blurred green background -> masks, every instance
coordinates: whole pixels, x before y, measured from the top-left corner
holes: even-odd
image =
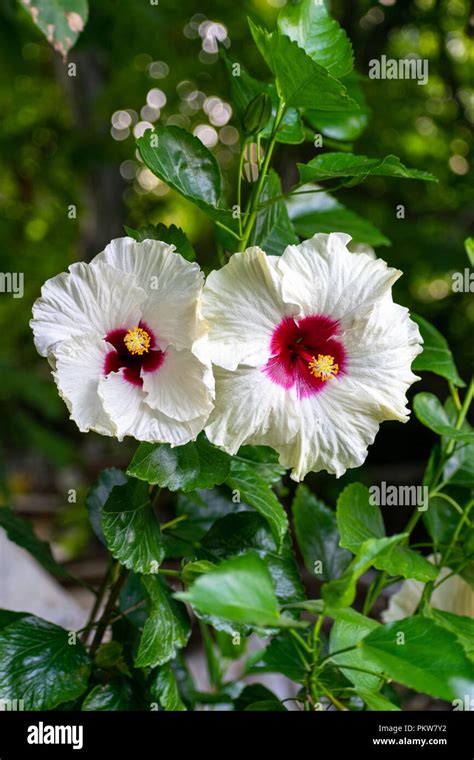
[[[216,51],[218,40],[259,79],[269,75],[250,39],[246,16],[272,27],[282,0],[257,0],[235,3],[225,0],[163,0],[155,7],[147,0],[92,0],[88,24],[67,61],[76,65],[76,75],[51,48],[16,0],[4,0],[0,13],[0,157],[1,272],[24,272],[25,292],[21,300],[0,292],[1,370],[1,486],[6,499],[33,513],[44,504],[61,506],[58,528],[66,555],[73,558],[88,539],[82,495],[101,467],[127,464],[134,445],[80,434],[68,419],[66,408],[58,397],[46,361],[36,355],[28,322],[42,283],[79,259],[91,259],[111,239],[124,234],[123,227],[162,222],[182,226],[192,241],[205,270],[217,265],[213,231],[203,215],[154,178],[136,157],[134,139],[152,123],[178,124],[196,133],[215,152],[232,189],[239,153],[239,137],[229,98],[228,80]],[[395,288],[396,299],[432,321],[448,338],[463,377],[471,371],[474,304],[472,294],[452,293],[451,274],[468,266],[462,243],[474,221],[474,188],[470,175],[473,121],[474,7],[466,0],[379,0],[338,0],[331,8],[350,36],[372,116],[366,134],[354,145],[354,152],[374,156],[396,153],[405,164],[435,173],[440,184],[373,178],[357,188],[337,193],[343,203],[370,220],[392,241],[391,247],[378,249],[377,253],[406,274]],[[385,424],[369,455],[366,479],[382,478],[418,482],[433,438],[414,419],[408,426]],[[429,60],[429,81],[425,87],[411,81],[368,80],[368,62],[384,54],[399,59],[415,54]],[[295,179],[295,160],[309,160],[316,152],[309,143],[278,148],[275,160],[286,190]],[[342,484],[315,475],[313,482],[330,499]],[[446,395],[444,380],[424,377],[423,387]],[[67,488],[78,489],[77,504],[67,503]],[[396,208],[403,204],[406,219],[397,219]],[[346,477],[361,479],[357,472]]]

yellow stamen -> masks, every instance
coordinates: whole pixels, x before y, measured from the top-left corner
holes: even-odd
[[[318,354],[318,357],[313,356],[311,361],[308,363],[308,367],[311,373],[316,377],[324,381],[335,378],[339,371],[339,365],[334,362],[334,356]]]
[[[143,329],[137,326],[136,327],[129,329],[124,338],[124,342],[126,347],[131,354],[141,355],[149,351],[150,341],[150,335]]]

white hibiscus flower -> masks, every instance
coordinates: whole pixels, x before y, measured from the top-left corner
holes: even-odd
[[[268,256],[260,249],[255,247],[233,255],[226,267],[209,274],[203,293],[203,313],[210,326],[209,344],[216,382],[216,405],[205,430],[210,440],[233,455],[243,443],[270,445],[279,452],[281,465],[293,468],[292,477],[300,481],[307,472],[325,470],[340,477],[347,468],[362,465],[382,420],[408,420],[405,392],[417,377],[410,370],[412,360],[422,349],[418,327],[409,318],[407,309],[393,303],[390,288],[402,273],[362,253],[355,255],[346,248],[351,237],[341,233],[317,235],[300,245],[288,247],[281,257]]]
[[[439,610],[469,617],[474,619],[474,590],[460,575],[452,575],[452,571],[446,567],[442,567],[435,585],[439,584],[434,590],[431,596],[430,605]],[[402,619],[413,615],[417,609],[422,597],[424,586],[422,582],[410,579],[402,583],[399,591],[390,597],[388,608],[382,612],[382,620],[386,623]],[[430,555],[427,559],[435,564],[435,555]]]
[[[63,273],[47,281],[43,287],[41,296],[34,305],[31,325],[39,353],[49,359],[60,394],[67,404],[71,417],[83,433],[92,430],[121,439],[128,435],[142,441],[163,442],[180,445],[194,439],[202,429],[212,407],[214,392],[214,381],[204,345],[207,340],[207,326],[200,314],[200,300],[204,278],[198,264],[189,262],[175,252],[175,247],[151,239],[138,243],[127,237],[112,241],[90,264],[81,262],[70,265],[68,273]],[[200,358],[195,354],[196,346],[200,349]]]

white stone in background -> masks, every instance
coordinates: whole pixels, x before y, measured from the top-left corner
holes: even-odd
[[[49,574],[42,567],[29,553],[9,540],[4,530],[0,528],[0,608],[15,611],[28,612],[60,626],[68,630],[78,630],[86,624],[88,617],[88,606],[83,607]]]

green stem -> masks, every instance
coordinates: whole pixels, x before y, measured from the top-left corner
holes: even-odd
[[[330,701],[341,711],[346,711],[345,707],[325,686],[320,683],[319,684],[319,685],[321,689]]]
[[[306,183],[299,183],[287,192],[274,197],[260,204],[257,210],[261,210],[279,201],[295,196],[320,193],[325,192],[332,192],[345,187],[345,184],[342,183],[333,187],[322,187],[305,190],[297,190]]]
[[[154,509],[158,504],[159,499],[162,491],[162,487],[154,486],[151,492],[152,496],[152,505]]]
[[[214,647],[214,642],[207,626],[201,621],[199,621],[199,626],[203,643],[209,679],[211,686],[220,691],[222,684],[222,675],[221,666],[216,654]]]
[[[240,238],[239,234],[235,232],[228,227],[222,223],[216,220],[215,223],[216,225],[224,230],[229,234],[238,240],[240,240]]]
[[[460,430],[463,424],[473,398],[474,392],[474,376],[470,383],[456,421],[455,426],[455,430]],[[446,448],[447,455],[451,454],[454,448],[456,442],[454,439],[450,439]]]
[[[442,492],[436,491],[431,494],[431,498],[439,498],[444,500],[456,509],[457,512],[463,516],[464,516],[464,512],[461,506],[451,497],[447,494]],[[468,521],[468,524],[471,525],[470,521]]]
[[[299,644],[304,650],[307,654],[312,654],[312,649],[293,628],[290,628],[290,633]]]
[[[243,232],[242,221],[242,187],[243,171],[245,152],[248,143],[248,139],[245,139],[241,150],[239,162],[238,172],[237,195],[237,202],[239,213],[239,234],[241,240]]]
[[[408,542],[409,538],[421,517],[423,513],[417,509],[411,516],[403,532],[408,534],[408,535],[403,543]]]
[[[163,569],[161,567],[158,571],[158,574],[171,577],[181,578],[181,572],[177,570],[167,569]]]
[[[370,585],[367,591],[366,598],[365,598],[362,612],[365,616],[369,614],[378,597],[380,593],[384,587],[387,579],[387,573],[385,570],[376,577]]]
[[[349,665],[343,664],[345,665],[341,665],[341,668],[345,670],[347,669],[356,671],[371,675],[376,677],[383,681],[387,680],[381,674],[371,670],[351,665]]]
[[[184,514],[169,521],[165,523],[160,525],[161,532],[175,526],[176,525],[188,519],[189,516],[186,514]]]
[[[91,645],[90,654],[93,657],[101,643],[108,626],[117,602],[119,596],[123,586],[129,574],[129,570],[122,566],[120,570],[117,578],[111,588],[109,597],[103,613],[100,619]]]
[[[466,566],[471,560],[470,557],[466,558],[447,575],[443,577],[440,581],[436,582],[433,587],[433,591],[443,584],[447,580],[455,575],[459,575]]]
[[[456,407],[458,411],[460,411],[462,406],[460,399],[458,390],[457,388],[452,381],[449,381],[449,386],[450,392]]]
[[[247,220],[240,243],[240,247],[243,251],[247,246],[257,215],[260,196],[263,189],[268,170],[276,142],[276,137],[280,123],[285,111],[284,102],[280,99],[272,133],[268,145],[263,163],[256,186],[250,200],[250,205]]]
[[[87,623],[83,631],[81,638],[82,643],[86,644],[90,632],[94,625],[95,620],[103,601],[108,585],[110,573],[110,568],[108,568],[105,574],[98,591],[93,608],[91,612]]]
[[[319,616],[314,626],[313,631],[313,645],[312,649],[313,657],[313,664],[315,664],[317,660],[319,647],[319,641],[320,631],[325,618],[324,611]]]
[[[463,526],[466,521],[470,526],[471,524],[468,518],[471,510],[474,505],[474,498],[468,504],[462,514],[461,518],[458,523],[454,532],[452,538],[445,555],[443,561],[443,565],[447,564],[448,559],[450,558]]]
[[[347,647],[333,652],[325,656],[325,657],[321,659],[319,663],[320,667],[331,660],[335,657],[339,655],[350,651],[354,651],[357,647],[356,645],[352,645],[352,646]]]

